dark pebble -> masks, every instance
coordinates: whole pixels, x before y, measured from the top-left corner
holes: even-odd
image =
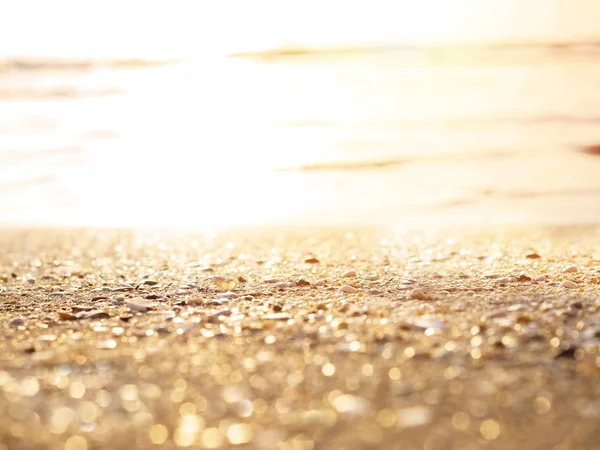
[[[577,349],[576,347],[572,346],[571,347],[562,351],[555,356],[555,358],[575,359],[575,353]]]

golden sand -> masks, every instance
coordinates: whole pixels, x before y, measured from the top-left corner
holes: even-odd
[[[600,447],[600,234],[596,227],[574,227],[401,233],[378,230],[305,229],[261,229],[230,231],[215,235],[175,232],[10,230],[0,231],[0,449],[65,449],[69,450],[153,448],[328,449],[592,449]]]

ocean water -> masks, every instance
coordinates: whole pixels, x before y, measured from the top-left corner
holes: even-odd
[[[426,224],[521,223],[579,223],[600,221],[600,155],[592,149],[600,143],[600,44],[591,42],[566,45],[518,44],[491,46],[480,45],[448,47],[386,45],[306,48],[181,59],[157,63],[141,60],[11,58],[0,60],[0,225],[220,227],[225,225],[298,224],[381,224],[401,227]]]

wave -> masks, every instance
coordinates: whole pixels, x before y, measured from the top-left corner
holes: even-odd
[[[16,89],[0,89],[0,101],[13,100],[32,100],[65,99],[71,99],[96,97],[121,94],[125,92],[123,89],[110,88],[93,90],[89,89],[85,90],[72,87],[65,86],[63,87],[40,89],[28,88]]]
[[[353,123],[351,127],[356,128],[363,126],[371,129],[385,128],[389,129],[408,128],[429,128],[433,126],[437,129],[441,128],[450,129],[471,128],[475,125],[479,127],[493,127],[504,124],[529,125],[548,125],[566,123],[573,125],[579,125],[600,124],[600,116],[587,115],[549,114],[547,115],[517,116],[484,116],[478,115],[461,117],[433,116],[422,118],[407,118],[392,120],[363,121],[359,124]],[[331,127],[348,124],[332,121],[312,119],[284,122],[279,125],[285,128],[308,128]]]
[[[380,159],[358,160],[332,161],[326,161],[291,167],[280,168],[275,171],[282,172],[292,172],[297,171],[308,172],[331,171],[357,171],[377,169],[384,169],[396,166],[426,161],[455,161],[481,159],[485,160],[503,158],[510,156],[509,152],[496,150],[492,150],[484,154],[471,152],[459,153],[421,155],[413,155],[401,157],[396,157]]]
[[[0,73],[15,72],[47,71],[56,72],[84,72],[102,68],[117,69],[129,69],[144,68],[176,64],[182,61],[181,59],[168,59],[164,60],[142,59],[129,58],[125,59],[80,59],[58,58],[15,57],[14,57],[8,57],[4,58],[0,58]]]
[[[600,40],[579,41],[512,41],[477,43],[426,45],[412,45],[390,44],[366,45],[316,46],[288,46],[259,50],[233,53],[228,56],[232,57],[262,61],[278,61],[282,60],[341,57],[363,54],[403,53],[407,54],[414,53],[439,53],[443,54],[489,52],[532,51],[540,51],[553,53],[592,52],[600,52]]]

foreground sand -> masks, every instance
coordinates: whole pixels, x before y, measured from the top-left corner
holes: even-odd
[[[7,230],[0,232],[0,448],[13,449],[249,448],[298,450],[379,448],[386,449],[600,449],[600,229],[593,227],[402,233],[371,230],[245,230],[216,235],[120,231],[33,231]]]

